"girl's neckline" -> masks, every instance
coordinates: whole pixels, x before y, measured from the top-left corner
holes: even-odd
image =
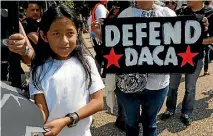
[[[72,56],[71,56],[67,59],[60,59],[50,58],[55,62],[64,62],[68,61],[74,57]]]

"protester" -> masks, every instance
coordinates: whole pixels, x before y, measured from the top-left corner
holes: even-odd
[[[16,5],[14,3],[10,3],[14,5],[7,7],[9,2],[2,2],[1,13],[1,22],[3,27],[1,29],[1,81],[2,81],[7,84],[20,89],[23,91],[19,92],[26,97],[29,98],[29,93],[27,85],[26,78],[25,74],[22,68],[20,63],[21,61],[26,64],[29,65],[31,64],[31,59],[32,59],[34,55],[34,51],[28,39],[22,26],[18,21],[18,15],[17,18],[12,16],[8,14],[8,10],[11,13],[16,11],[12,11]],[[19,32],[12,27],[8,22],[12,21],[10,20],[12,19],[17,19],[17,24],[16,28],[18,29],[19,26]],[[16,33],[12,35],[12,31]]]
[[[35,1],[28,1],[30,2],[25,2],[24,6],[25,12],[25,17],[22,21],[22,24],[27,35],[30,40],[31,43],[34,48],[38,42],[38,34],[39,22],[41,11],[39,2]]]
[[[194,106],[196,88],[196,84],[203,65],[203,60],[204,56],[203,52],[204,50],[203,48],[207,45],[197,45],[201,47],[200,48],[199,60],[198,60],[195,72],[192,74],[185,74],[185,95],[183,100],[181,114],[182,112],[181,119],[182,123],[186,125],[190,125],[192,121],[192,114]],[[167,108],[166,112],[162,115],[161,120],[165,120],[169,118],[174,115],[176,108],[177,98],[177,94],[178,88],[180,84],[181,74],[171,74],[170,79],[170,86],[166,103]],[[203,14],[207,17],[213,13],[213,12],[209,7],[205,6],[203,1],[188,1],[187,3],[188,7],[183,7],[177,11],[180,15],[196,15],[202,17]],[[210,28],[212,28],[213,22],[212,23],[213,20],[209,20],[210,27],[208,32],[212,37],[212,32]],[[203,43],[205,44],[209,38],[205,39],[204,39]],[[207,37],[207,32],[206,35]]]
[[[204,64],[204,76],[211,74],[208,72],[208,68],[210,60],[210,56],[211,58],[210,53],[212,53],[213,51],[210,50],[212,49],[210,49],[213,43],[212,41],[210,44],[209,42],[209,46],[205,47],[205,51],[204,49],[205,53]],[[205,5],[209,7],[207,8],[210,8],[212,11],[213,9],[212,1],[205,1]],[[213,19],[212,16],[211,19]],[[213,28],[211,29],[209,30],[212,30]],[[209,37],[209,34],[208,35]]]
[[[169,0],[165,1],[165,6],[175,11],[177,7],[177,5],[176,1],[172,0]]]
[[[57,5],[59,6],[49,8],[44,14],[41,21],[40,32],[42,38],[45,44],[38,44],[36,48],[36,55],[31,65],[32,71],[31,70],[30,92],[43,115],[45,126],[44,126],[47,131],[44,135],[47,136],[57,135],[64,136],[72,135],[73,136],[91,136],[90,127],[92,120],[91,116],[103,108],[103,91],[104,85],[96,67],[95,62],[92,57],[85,54],[84,47],[80,33],[81,28],[74,11],[64,5]]]
[[[118,108],[116,121],[115,122],[115,126],[120,129],[120,130],[125,131],[125,118],[124,111],[120,102],[118,100],[117,102]],[[122,4],[115,4],[112,8],[109,13],[108,18],[117,18],[118,16],[122,11],[130,6],[129,2],[127,2],[127,3],[123,1]],[[108,106],[109,106],[111,110],[113,110],[114,102],[113,103],[115,95],[114,90],[110,92],[106,92],[109,90],[105,89],[105,94],[107,94],[106,97],[106,102]]]
[[[108,18],[116,18],[119,14],[120,7],[115,6],[113,7],[112,8],[109,12]]]
[[[95,22],[93,21],[98,20],[102,18],[106,18],[108,15],[108,11],[106,7],[104,6],[107,4],[107,0],[100,0],[99,2],[98,0],[91,11],[91,14],[89,18],[88,17],[88,22],[87,22],[89,27],[89,31],[91,35],[93,46],[96,54],[95,59],[97,61],[98,65],[97,64],[98,68],[100,74],[101,72],[101,67],[103,59],[102,54],[101,56],[102,50],[100,48],[100,44],[101,44],[97,37],[96,38],[96,33],[92,27],[91,26],[91,22]]]
[[[213,1],[211,0],[207,0],[205,1],[205,5],[206,5],[213,9]]]
[[[133,79],[139,81],[133,84],[137,84],[134,89],[126,88],[135,91],[143,87],[147,78],[142,74],[128,74],[126,75],[117,75],[116,80],[117,78],[117,87],[111,87],[116,88],[115,92],[118,100],[121,104],[124,109],[126,120],[126,136],[138,136],[140,129],[138,125],[139,123],[140,105],[142,105],[142,112],[143,135],[157,136],[157,132],[156,125],[157,115],[161,107],[166,96],[168,90],[169,80],[169,75],[159,74],[148,74],[146,89],[140,92],[142,94],[137,94],[133,95],[131,94],[127,94],[121,91],[121,87],[119,81],[124,82],[125,85],[129,85],[125,79],[135,78]],[[136,7],[130,7],[124,10],[118,17],[151,17],[152,15],[157,17],[164,16],[176,16],[175,12],[167,8],[155,5],[153,1],[136,1]],[[101,35],[100,33],[96,35],[101,39]],[[97,25],[97,21],[93,25]],[[151,12],[149,15],[147,11]],[[114,86],[116,85],[114,82]],[[107,82],[106,85],[107,87]]]

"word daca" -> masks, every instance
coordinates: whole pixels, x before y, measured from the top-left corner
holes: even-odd
[[[158,22],[139,23],[131,24],[124,24],[120,27],[113,25],[105,25],[105,39],[106,47],[113,47],[117,45],[121,46],[122,45],[125,51],[125,58],[126,66],[143,65],[144,61],[149,65],[153,65],[154,63],[160,66],[165,65],[169,65],[170,62],[175,66],[179,65],[178,64],[177,54],[174,47],[171,46],[172,44],[187,45],[196,43],[200,38],[202,30],[201,26],[199,22],[195,20],[188,20],[183,23],[182,21],[176,21],[173,26],[171,22],[164,22],[166,23]],[[157,56],[162,52],[166,52],[163,60]],[[135,49],[134,46],[140,46],[142,47],[140,51]],[[151,46],[156,48],[151,52],[149,48]],[[164,48],[164,46],[168,46],[168,48]],[[134,34],[136,36],[133,36],[133,32]]]
[[[148,47],[143,47],[142,46],[141,51],[139,56],[138,53],[135,49],[131,48],[126,48],[125,50],[126,66],[133,66],[138,64],[139,65],[143,65],[144,61],[145,62],[149,65],[154,65],[154,63],[160,66],[164,65],[165,66],[169,65],[169,63],[171,63],[175,66],[179,65],[178,64],[178,61],[176,53],[174,48],[173,47],[169,47],[166,54],[165,59],[164,61],[158,57],[158,54],[164,51],[164,46],[157,46],[153,51],[153,53],[151,53]],[[131,58],[132,55],[132,60]]]

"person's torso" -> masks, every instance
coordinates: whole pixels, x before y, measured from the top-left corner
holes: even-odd
[[[28,34],[32,32],[38,32],[39,26],[39,22],[38,22],[35,20],[29,18],[25,18],[22,22],[22,24],[26,34]],[[30,42],[33,48],[35,49],[36,45],[29,37],[28,39]]]
[[[15,87],[21,88],[22,87],[21,80],[21,78],[20,79],[16,80],[12,80],[12,78],[17,77],[21,77],[21,73],[22,74],[24,74],[24,72],[21,67],[20,62],[20,55],[16,55],[15,57],[16,57],[14,60],[14,55],[15,53],[10,52],[8,47],[6,41],[12,33],[11,31],[11,27],[9,23],[8,24],[9,19],[8,12],[6,9],[1,9],[1,29],[1,80],[10,85],[16,85]],[[11,53],[13,54],[11,57]],[[16,72],[13,71],[16,70]],[[24,78],[23,80],[25,80]]]
[[[159,6],[157,6],[152,10],[148,11],[142,10],[136,8],[132,8],[132,7],[126,9],[122,12],[121,13],[118,17],[122,18],[125,17],[163,17],[176,16],[176,15],[173,11],[168,8]],[[146,89],[151,90],[158,90],[167,87],[169,84],[169,74],[147,74],[147,80]],[[130,75],[126,74],[127,77]],[[118,80],[122,81],[123,80],[118,79],[117,82]],[[116,77],[119,78],[119,76]],[[140,85],[139,83],[138,86]],[[139,86],[138,88],[140,88]]]
[[[43,89],[47,104],[49,112],[49,116],[47,122],[49,122],[58,118],[65,117],[66,114],[75,112],[86,105],[89,101],[89,99],[88,82],[85,81],[85,72],[83,67],[79,61],[74,57],[73,57],[68,60],[63,61],[55,60],[51,68],[49,69],[50,64],[48,61],[45,65],[43,69],[48,71],[43,79],[41,84]],[[88,117],[78,122],[77,126],[76,126],[72,128],[68,128],[66,127],[60,132],[59,136],[90,136],[90,130],[89,130],[91,123],[91,117]]]
[[[200,21],[201,19],[202,21],[203,17],[207,17],[208,18],[213,14],[213,10],[212,8],[208,6],[204,6],[201,10],[195,11],[191,11],[193,10],[189,7],[185,6],[186,7],[183,7],[179,9],[178,8],[177,14],[180,15],[192,15],[196,16]],[[210,32],[211,36],[212,34],[212,30],[211,30],[213,25],[213,21],[211,20],[209,20],[210,26],[208,31],[203,33],[204,38],[208,37]],[[200,50],[199,59],[203,59],[204,55],[204,49],[205,45],[197,45],[195,46],[199,46]]]

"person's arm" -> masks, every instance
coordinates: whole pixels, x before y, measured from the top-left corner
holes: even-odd
[[[203,40],[203,44],[206,45],[213,44],[213,36],[211,37],[209,37]]]
[[[32,40],[35,45],[37,45],[38,41],[38,33],[36,32],[29,32],[31,33],[27,34],[27,37],[31,40]]]
[[[77,113],[79,115],[79,119],[81,120],[96,113],[97,112],[103,109],[104,104],[103,99],[103,90],[100,90],[92,94],[91,95],[91,99],[89,103],[85,106],[78,110]]]
[[[31,63],[31,61],[34,55],[34,50],[31,45],[29,41],[21,24],[20,22],[19,25],[20,33],[18,33],[11,35],[8,39],[8,47],[11,52],[17,53],[21,55],[21,58],[24,63],[28,65],[32,64]],[[27,47],[28,49],[29,47],[29,52],[26,54],[25,55]]]
[[[24,35],[26,40],[26,43],[25,43],[28,48],[29,46],[29,53],[26,55],[21,55],[22,60],[25,64],[30,65],[31,64],[31,60],[33,59],[35,53],[33,48],[31,44],[30,43],[29,39],[27,37],[23,27],[21,23],[19,21],[19,25],[20,33]]]
[[[39,108],[43,116],[44,122],[45,124],[48,118],[49,114],[49,113],[46,102],[44,95],[45,94],[40,93],[42,94],[35,94],[34,97],[35,103]]]

